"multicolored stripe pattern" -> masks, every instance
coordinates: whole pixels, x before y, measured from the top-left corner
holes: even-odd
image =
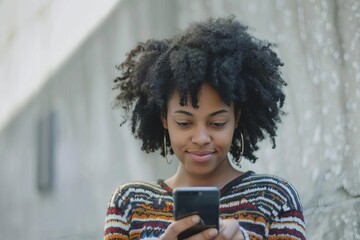
[[[273,176],[256,174],[250,171],[228,183],[222,190],[221,188],[220,209],[220,217],[223,219],[238,219],[240,227],[247,239],[291,240],[296,239],[306,239],[305,234],[305,225],[302,211],[302,207],[297,193],[293,186],[283,179]],[[161,180],[156,183],[134,182],[123,185],[116,189],[109,201],[105,223],[104,240],[137,239],[158,239],[164,232],[169,224],[174,221],[173,210],[174,203],[173,200],[172,189]]]

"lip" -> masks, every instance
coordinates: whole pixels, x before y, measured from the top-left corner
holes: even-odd
[[[196,162],[203,163],[209,161],[212,157],[214,153],[214,151],[188,151],[187,153],[190,158]]]

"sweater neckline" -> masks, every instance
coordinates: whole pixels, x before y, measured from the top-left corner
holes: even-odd
[[[236,185],[240,182],[245,178],[255,173],[252,171],[247,171],[245,172],[239,176],[230,181],[223,187],[220,190],[221,195],[222,195],[232,188],[232,186]],[[164,179],[159,179],[157,182],[166,192],[172,195],[173,193],[173,188],[172,188],[166,184]]]

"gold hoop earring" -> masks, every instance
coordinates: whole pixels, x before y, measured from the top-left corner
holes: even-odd
[[[166,128],[164,131],[163,146],[164,155],[167,163],[170,164],[172,163],[172,159],[169,160],[167,154],[167,145],[166,132]]]
[[[232,160],[229,155],[231,154],[229,152],[228,154],[228,159],[231,165],[234,169],[239,170],[241,167],[241,161],[243,156],[244,150],[244,138],[242,133],[240,133],[241,141],[241,151],[239,159],[232,158]]]

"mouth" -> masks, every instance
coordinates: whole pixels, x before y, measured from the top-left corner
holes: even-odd
[[[201,163],[209,161],[212,157],[214,153],[213,151],[188,151],[187,154],[188,155],[190,159],[195,160],[193,161]]]

